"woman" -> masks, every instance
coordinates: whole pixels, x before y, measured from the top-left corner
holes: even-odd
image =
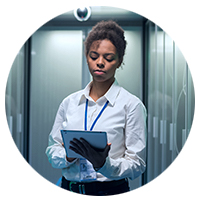
[[[145,137],[146,125],[146,111],[144,106],[139,99],[118,85],[115,79],[115,72],[122,64],[126,46],[123,29],[113,21],[102,21],[95,25],[85,41],[86,56],[90,73],[91,73],[93,80],[82,90],[72,94],[63,100],[58,110],[54,125],[49,137],[49,145],[46,151],[49,161],[54,168],[62,168],[62,183],[61,187],[78,193],[93,195],[113,195],[129,191],[128,178],[132,180],[141,175],[145,170],[145,155],[146,141]],[[70,141],[70,149],[83,156],[85,159],[70,158],[66,157],[65,149],[64,149],[60,132],[61,129],[72,130],[86,130],[103,131],[107,132],[108,143],[103,152],[92,148],[88,142],[82,139]],[[89,178],[84,177],[85,169]],[[88,114],[85,116],[86,109]],[[98,119],[99,113],[102,113]],[[84,169],[80,166],[86,166]],[[97,119],[95,124],[93,122]]]

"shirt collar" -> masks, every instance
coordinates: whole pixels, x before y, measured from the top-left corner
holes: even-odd
[[[106,98],[112,106],[114,106],[116,99],[120,91],[120,87],[121,88],[118,84],[117,79],[116,81],[116,78],[114,82],[104,96],[106,97]]]
[[[114,82],[104,96],[109,102],[112,106],[114,106],[116,99],[120,91],[120,87],[121,88],[118,84],[116,80],[116,78]],[[91,99],[92,101],[92,99],[89,95],[92,84],[92,80],[82,91],[80,94],[78,105],[79,105],[84,102],[86,98],[90,100]]]

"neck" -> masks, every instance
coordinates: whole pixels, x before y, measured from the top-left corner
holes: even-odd
[[[90,91],[90,95],[94,101],[96,101],[106,93],[109,89],[113,83],[115,79],[111,80],[113,81],[105,82],[97,82],[93,80],[93,83]]]

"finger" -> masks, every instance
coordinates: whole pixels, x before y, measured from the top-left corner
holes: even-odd
[[[74,161],[76,158],[67,157],[66,155],[66,158],[69,163],[70,162]]]
[[[62,143],[63,148],[64,147],[64,143]]]
[[[104,151],[105,154],[108,155],[108,151],[109,152],[111,147],[111,143],[108,143],[105,148]]]
[[[81,152],[86,153],[87,151],[87,149],[83,143],[79,140],[75,138],[74,138],[72,142],[71,140],[72,144],[73,144],[77,145],[74,147],[77,147]]]
[[[69,148],[72,150],[76,152],[76,153],[79,152],[79,154],[82,153],[82,150],[76,142],[72,141],[70,141],[70,147],[71,147],[73,148]]]
[[[91,146],[85,139],[81,138],[80,139],[80,140],[82,143],[87,149],[87,150],[91,148]]]
[[[75,152],[76,153],[77,153],[81,155],[82,155],[82,152],[76,148],[72,146],[69,146],[69,149]]]

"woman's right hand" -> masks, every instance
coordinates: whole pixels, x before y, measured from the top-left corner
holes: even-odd
[[[66,156],[67,161],[69,162],[73,162],[76,158],[69,158]]]
[[[69,158],[66,156],[67,161],[69,162],[73,162],[76,158]],[[62,143],[63,148],[64,147],[64,143]]]

